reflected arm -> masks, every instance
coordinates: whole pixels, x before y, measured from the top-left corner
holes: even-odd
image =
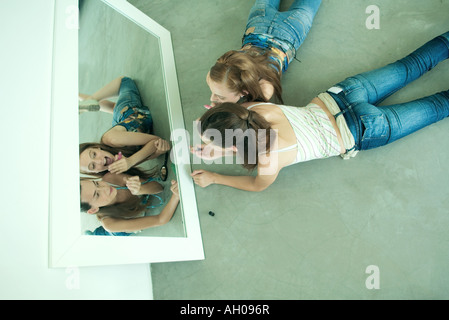
[[[110,217],[103,219],[102,223],[105,229],[111,232],[133,232],[145,229],[152,227],[162,226],[170,221],[176,209],[179,202],[179,196],[173,193],[170,199],[162,211],[158,215],[141,217],[132,219],[119,219]]]
[[[111,232],[132,232],[141,230],[146,229],[152,227],[162,226],[170,221],[177,207],[180,200],[179,196],[178,185],[176,181],[172,180],[171,185],[172,196],[163,209],[158,215],[148,216],[138,218],[128,219],[124,219],[109,217],[103,218],[102,223],[105,229]]]
[[[160,138],[158,136],[137,132],[128,132],[124,127],[116,126],[105,133],[102,138],[102,143],[106,144],[113,147],[134,146],[142,146],[142,148],[131,156],[126,159],[128,164],[128,169],[139,164],[145,160],[157,158],[157,157],[165,152],[158,149],[157,142]]]

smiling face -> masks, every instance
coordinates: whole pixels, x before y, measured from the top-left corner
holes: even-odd
[[[116,199],[117,193],[117,189],[111,186],[107,183],[103,181],[96,181],[84,180],[80,182],[81,188],[80,201],[87,203],[92,207],[87,212],[92,214],[97,212],[102,207],[114,204]]]
[[[108,166],[114,162],[115,158],[112,154],[99,148],[92,147],[85,150],[80,154],[80,171],[88,173],[97,173],[102,172],[108,170]]]
[[[210,72],[208,72],[206,79],[207,84],[212,92],[210,99],[212,108],[217,104],[225,102],[230,102],[237,103],[244,94],[243,93],[235,92],[231,91],[224,83],[220,83],[213,81],[210,77]]]

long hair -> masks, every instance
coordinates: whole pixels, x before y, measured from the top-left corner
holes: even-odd
[[[117,218],[121,218],[125,219],[134,218],[140,215],[146,208],[147,204],[142,204],[140,196],[132,195],[127,201],[108,206],[103,207],[97,212],[97,216],[108,216]],[[88,202],[84,202],[80,200],[80,206],[81,212],[86,212],[92,207]],[[86,178],[80,178],[80,181],[91,181],[94,179]],[[82,187],[80,182],[80,193],[81,195]]]
[[[232,92],[247,92],[246,101],[250,102],[257,101],[268,102],[264,95],[261,87],[259,81],[263,79],[272,84],[274,88],[274,95],[281,104],[283,105],[281,81],[282,72],[271,58],[272,53],[267,50],[263,50],[258,48],[251,48],[243,51],[238,51],[232,50],[227,52],[217,59],[216,63],[210,70],[210,77],[212,81],[219,83],[224,83]]]
[[[89,148],[99,148],[112,154],[118,154],[120,151],[125,157],[129,157],[139,150],[139,146],[112,147],[102,143],[91,143],[81,143],[79,146],[79,156],[84,151]],[[156,175],[156,170],[145,170],[135,167],[133,167],[128,169],[125,173],[132,176],[136,176],[137,175],[143,179],[147,179]],[[101,177],[109,171],[104,171],[99,173],[85,172],[81,172],[81,173],[97,177]]]
[[[235,103],[231,103],[225,102],[214,107],[205,112],[200,119],[200,124],[199,131],[200,135],[210,140],[216,145],[225,148],[232,146],[237,146],[237,154],[243,161],[242,166],[248,170],[252,170],[256,168],[258,164],[258,156],[260,152],[269,153],[271,144],[273,137],[270,123],[263,117],[255,112]],[[221,145],[216,141],[218,134],[221,139]],[[262,147],[263,151],[259,151]]]

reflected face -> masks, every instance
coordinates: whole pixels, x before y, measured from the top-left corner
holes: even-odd
[[[218,83],[214,81],[210,78],[210,72],[208,72],[206,79],[207,84],[209,87],[212,93],[210,98],[211,104],[212,108],[213,107],[217,104],[225,102],[231,102],[235,103],[238,102],[243,95],[242,93],[234,92],[227,88],[224,84]]]
[[[113,187],[109,184],[103,181],[93,181],[85,180],[80,182],[81,187],[81,191],[80,198],[81,202],[85,202],[89,203],[92,208],[99,208],[110,205],[114,203],[117,195],[117,189]],[[88,211],[88,213],[95,213]]]
[[[99,148],[88,148],[80,154],[80,171],[88,173],[97,173],[102,172],[108,170],[108,166],[114,162],[115,158],[112,154]]]

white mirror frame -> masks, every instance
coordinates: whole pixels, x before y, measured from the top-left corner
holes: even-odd
[[[49,264],[50,268],[65,267],[165,262],[195,260],[204,260],[204,253],[194,187],[190,174],[191,170],[190,162],[184,154],[182,165],[177,165],[176,172],[179,185],[182,210],[186,237],[94,236],[82,235],[80,226],[79,167],[78,76],[78,0],[56,0],[55,7],[52,83],[52,104],[51,109],[50,148],[49,251]],[[159,39],[171,133],[175,129],[185,129],[174,58],[171,36],[168,31],[130,4],[124,0],[101,0],[108,5]],[[189,138],[185,130],[177,130],[177,140],[172,142],[173,150],[188,150]],[[171,154],[173,163],[178,163],[178,156],[176,152]],[[185,136],[178,135],[185,131]]]

